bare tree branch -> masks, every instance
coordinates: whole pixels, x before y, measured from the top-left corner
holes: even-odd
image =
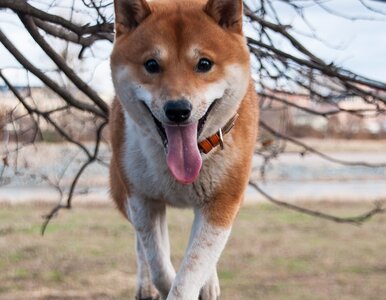
[[[36,8],[28,4],[28,2],[24,0],[20,0],[16,1],[12,0],[0,0],[0,9],[3,8],[3,9],[7,8],[12,10],[17,13],[21,13],[27,15],[55,24],[59,25],[81,36],[86,34],[105,33],[112,33],[114,26],[112,23],[103,24],[99,24],[94,26],[89,26],[86,24],[82,26],[78,25],[59,16],[50,14]]]
[[[76,74],[58,54],[54,50],[44,39],[39,33],[37,28],[32,18],[27,16],[20,15],[20,18],[26,28],[37,43],[44,51],[55,63],[58,67],[71,81],[77,87],[89,97],[107,116],[108,111],[108,107],[106,103],[102,100],[96,92],[92,89],[79,77]]]
[[[296,139],[279,132],[275,130],[264,122],[265,121],[260,121],[260,126],[272,134],[279,138],[284,139],[303,148],[304,148],[305,152],[301,153],[304,155],[306,151],[307,152],[313,153],[318,155],[326,160],[336,163],[349,166],[360,166],[372,168],[384,168],[386,167],[386,163],[374,163],[376,164],[360,161],[347,161],[338,159],[325,154],[297,140]]]
[[[102,132],[103,128],[107,125],[107,121],[104,121],[98,128],[96,133],[96,137],[93,155],[87,159],[78,171],[71,184],[69,193],[67,197],[66,204],[59,204],[50,211],[47,215],[43,216],[44,220],[41,230],[41,234],[44,235],[46,229],[49,223],[52,219],[62,209],[71,209],[72,205],[72,200],[77,183],[79,179],[83,173],[89,165],[96,161],[98,156]]]
[[[0,30],[0,41],[7,49],[18,61],[21,65],[31,72],[45,84],[54,91],[66,101],[71,105],[81,110],[87,111],[91,112],[100,117],[105,118],[107,117],[106,113],[97,108],[93,105],[88,104],[80,101],[74,98],[72,94],[71,94],[47,76],[36,67],[23,55],[17,49],[10,41],[3,32],[4,31]]]
[[[363,161],[356,162],[337,159],[311,147],[287,133],[289,115],[291,109],[299,110],[304,114],[322,117],[328,121],[338,116],[352,117],[361,121],[386,115],[386,84],[354,73],[331,62],[327,62],[307,48],[299,37],[300,31],[291,24],[285,23],[280,11],[276,10],[276,1],[287,6],[302,19],[311,33],[302,34],[320,41],[311,23],[306,17],[306,10],[312,6],[318,6],[328,13],[355,20],[364,16],[348,16],[332,9],[324,1],[314,0],[291,0],[287,1],[259,0],[245,5],[245,16],[254,32],[247,40],[252,59],[257,92],[260,96],[262,109],[279,112],[283,118],[278,119],[278,125],[261,120],[260,127],[279,140],[280,144],[267,151],[264,149],[258,153],[263,156],[262,174],[271,159],[277,157],[284,152],[287,141],[302,148],[302,154],[313,153],[331,162],[349,166],[363,166],[371,168],[386,168],[386,163],[370,163]],[[62,5],[60,8],[70,12],[70,18],[50,13],[52,7],[59,7],[55,0],[42,8],[36,2],[5,0],[0,0],[0,9],[20,18],[25,27],[24,31],[31,35],[36,46],[42,49],[55,65],[55,70],[43,70],[32,63],[27,51],[16,47],[4,32],[0,30],[0,42],[26,71],[28,79],[31,73],[42,82],[46,88],[56,94],[60,105],[45,109],[32,96],[31,87],[26,97],[12,81],[4,69],[0,71],[0,77],[18,101],[18,106],[25,109],[19,114],[12,110],[12,118],[17,145],[15,151],[21,147],[19,137],[21,133],[34,132],[34,139],[43,132],[41,123],[47,124],[61,138],[77,147],[86,155],[86,159],[74,176],[65,203],[60,202],[43,218],[42,235],[51,219],[62,209],[70,209],[77,183],[85,169],[94,162],[104,163],[99,155],[99,147],[102,141],[101,133],[108,119],[108,106],[97,91],[79,76],[69,60],[70,43],[81,45],[81,50],[77,47],[77,62],[81,62],[86,48],[92,55],[100,41],[114,42],[114,27],[111,15],[113,0],[97,1],[92,0],[72,1],[70,5]],[[256,185],[255,187],[273,203],[308,214],[343,223],[361,224],[376,214],[384,212],[384,208],[377,206],[368,213],[352,218],[341,218],[322,213],[309,211],[275,199],[266,194]],[[94,149],[90,148],[63,119],[66,112],[82,127],[86,122],[80,113],[88,115],[91,120]],[[386,20],[386,13],[364,0],[357,0],[366,13],[365,19],[378,19]],[[340,104],[340,99],[354,97],[367,106],[359,108],[347,108]],[[67,47],[64,56],[50,41],[52,36],[66,43]],[[324,106],[308,106],[294,98],[297,95]],[[15,122],[22,122],[26,118],[30,119],[28,125],[18,130]],[[83,14],[87,20],[75,18],[76,14]],[[64,193],[60,188],[60,200],[64,200]],[[367,17],[367,13],[377,14],[377,18],[373,16]],[[68,83],[71,89],[66,88]]]
[[[355,225],[361,225],[365,222],[370,219],[374,216],[380,214],[385,213],[386,209],[382,205],[380,202],[375,202],[375,207],[369,211],[357,216],[349,217],[340,217],[313,210],[302,207],[282,201],[276,199],[271,196],[261,189],[259,185],[253,182],[249,182],[249,185],[254,188],[268,200],[276,205],[280,206],[305,214],[338,223],[347,223]]]

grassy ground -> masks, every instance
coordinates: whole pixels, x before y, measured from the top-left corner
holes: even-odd
[[[265,204],[243,208],[237,220],[230,240],[219,264],[219,273],[222,289],[222,299],[295,299],[386,299],[386,216],[377,216],[363,226],[340,225],[313,218],[270,205]],[[63,212],[49,227],[44,238],[39,235],[41,221],[40,216],[49,210],[47,206],[19,206],[11,207],[1,206],[0,211],[0,299],[134,299],[135,279],[134,235],[130,225],[111,207],[77,208],[70,212]],[[189,211],[171,210],[169,214],[174,265],[181,260],[186,242],[192,217]],[[368,208],[362,204],[312,204],[312,207],[342,215],[355,213]]]

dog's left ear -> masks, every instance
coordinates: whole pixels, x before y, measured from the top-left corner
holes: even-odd
[[[118,35],[122,33],[129,32],[136,28],[143,20],[151,14],[151,11],[149,6],[145,0],[114,0],[115,16],[116,34]]]
[[[238,33],[242,33],[242,26],[243,4],[243,0],[209,0],[203,10],[211,17],[221,26],[227,29]]]

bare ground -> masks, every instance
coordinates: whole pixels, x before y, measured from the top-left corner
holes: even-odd
[[[222,299],[295,299],[385,299],[386,291],[386,215],[378,216],[362,226],[340,225],[310,217],[266,204],[244,207],[239,215],[230,240],[219,264],[219,273],[222,290]],[[134,233],[129,224],[110,206],[79,207],[69,212],[63,212],[53,221],[44,237],[39,236],[41,217],[50,208],[45,205],[23,205],[11,206],[1,205],[0,210],[0,299],[134,299],[135,281]],[[179,211],[172,209],[169,213],[170,234],[172,238],[173,261],[176,267],[182,257],[187,240],[192,216],[189,211]],[[354,214],[368,209],[371,204],[345,203],[308,203],[307,206],[342,215]]]

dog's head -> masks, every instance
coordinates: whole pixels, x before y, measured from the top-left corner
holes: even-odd
[[[129,114],[145,130],[154,134],[156,141],[164,144],[167,149],[167,159],[169,167],[173,174],[180,182],[190,183],[196,178],[201,166],[201,156],[197,147],[197,142],[213,134],[227,122],[235,113],[247,90],[249,82],[249,54],[242,32],[242,0],[210,0],[206,2],[201,0],[175,1],[115,0],[116,24],[116,37],[111,59],[112,77],[118,97]]]

